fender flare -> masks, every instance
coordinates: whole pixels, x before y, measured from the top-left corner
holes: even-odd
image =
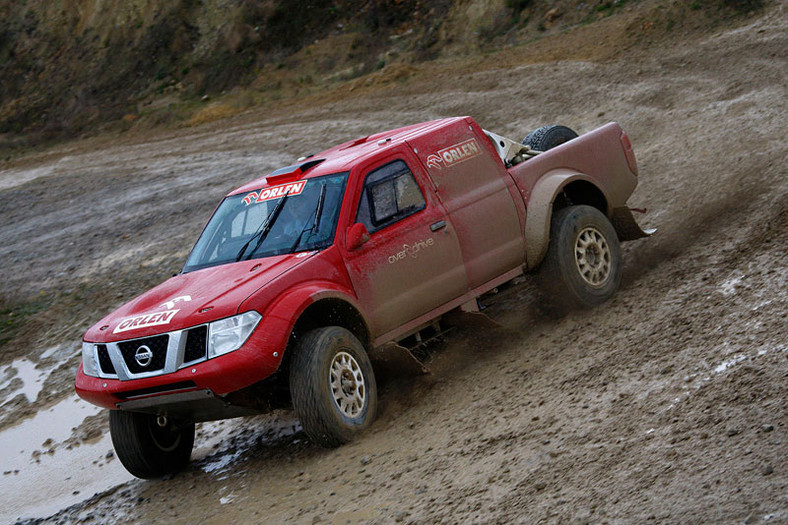
[[[527,203],[526,224],[525,223],[526,267],[530,270],[536,268],[541,262],[547,252],[550,238],[550,225],[554,201],[565,186],[572,182],[579,181],[589,182],[603,194],[607,202],[609,202],[608,196],[604,190],[594,179],[580,172],[564,169],[553,170],[542,176],[534,186]],[[609,216],[609,210],[604,210],[605,214]]]
[[[297,288],[288,290],[283,294],[270,303],[263,315],[273,317],[287,323],[287,332],[289,337],[301,317],[310,306],[320,301],[328,299],[335,299],[346,303],[357,312],[363,323],[366,333],[370,335],[369,322],[351,291],[331,282],[311,282]],[[370,341],[361,341],[367,348]]]

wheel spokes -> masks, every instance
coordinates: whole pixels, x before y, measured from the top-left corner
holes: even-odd
[[[575,259],[579,273],[584,280],[590,285],[594,287],[601,287],[607,280],[611,273],[611,255],[610,248],[604,236],[596,229],[592,227],[588,227],[579,232],[575,246]]]
[[[344,415],[350,417],[356,417],[363,409],[366,396],[366,392],[364,376],[359,364],[353,356],[346,352],[339,352],[334,357],[330,366],[329,381],[335,404]]]

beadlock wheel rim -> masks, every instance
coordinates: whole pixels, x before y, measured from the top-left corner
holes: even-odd
[[[358,416],[363,409],[366,397],[366,387],[363,373],[359,364],[353,356],[346,352],[339,352],[334,357],[331,363],[329,377],[334,403],[343,415],[352,418]]]
[[[602,287],[609,278],[611,271],[611,262],[612,258],[610,248],[603,234],[594,227],[587,227],[578,234],[575,246],[575,259],[577,268],[582,279],[590,286],[596,288]]]

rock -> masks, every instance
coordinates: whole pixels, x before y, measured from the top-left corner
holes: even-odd
[[[560,17],[562,13],[560,12],[558,8],[551,8],[545,15],[545,20],[549,23],[553,22],[555,20]]]
[[[370,463],[371,462],[371,458],[368,456],[362,456],[360,460],[360,461],[362,465],[366,465]]]
[[[729,427],[727,430],[727,436],[730,437],[734,436],[740,433],[740,430],[737,428],[733,427]]]
[[[769,475],[773,473],[773,468],[771,465],[767,464],[765,465],[764,465],[762,469],[762,473],[764,476]]]
[[[765,432],[770,432],[774,430],[774,429],[773,425],[769,424],[763,424],[761,427],[762,431]]]

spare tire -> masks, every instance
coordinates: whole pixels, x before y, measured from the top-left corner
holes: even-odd
[[[528,146],[532,149],[539,151],[546,151],[559,145],[578,137],[577,133],[568,127],[561,125],[550,125],[540,127],[532,131],[523,139],[522,144]]]

